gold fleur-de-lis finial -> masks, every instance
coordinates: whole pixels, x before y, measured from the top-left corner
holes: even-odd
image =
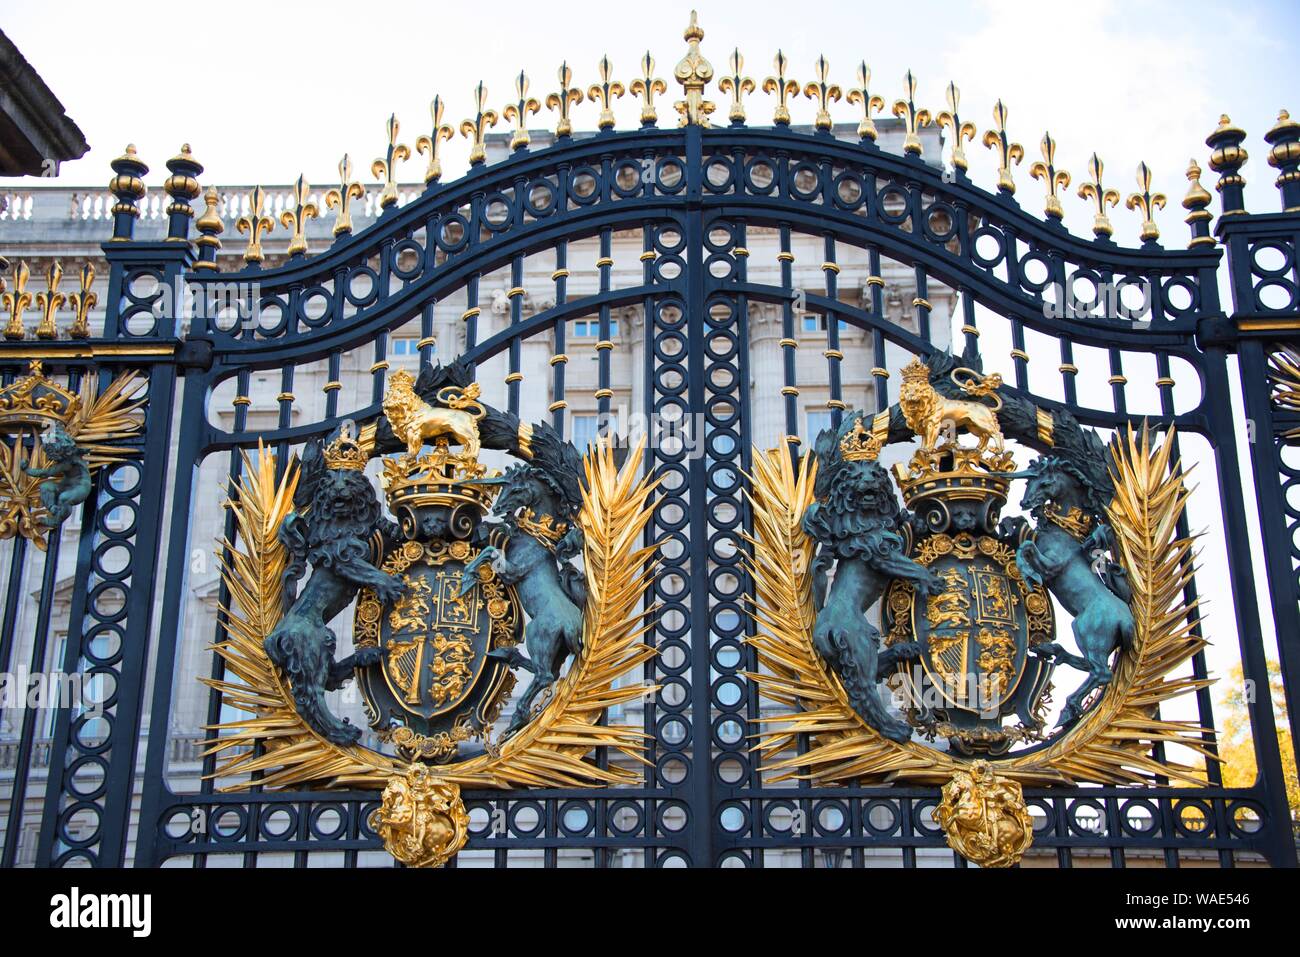
[[[733,125],[742,125],[746,118],[743,102],[743,96],[756,90],[755,80],[743,75],[744,58],[736,47],[728,60],[729,75],[722,77],[718,84],[720,91],[731,94],[731,103],[729,111],[729,120]]]
[[[20,340],[25,338],[26,330],[23,320],[23,314],[32,302],[32,295],[25,289],[30,276],[29,267],[25,261],[19,261],[14,267],[14,287],[12,292],[3,292],[0,296],[0,305],[9,312],[9,319],[4,331],[4,338],[12,340]],[[0,279],[0,291],[3,291],[3,281]]]
[[[1011,165],[1020,163],[1023,159],[1024,151],[1021,144],[1010,141],[1006,127],[1008,110],[999,98],[992,109],[997,129],[986,131],[983,138],[984,147],[995,149],[998,157],[998,190],[1008,194],[1014,194],[1016,186],[1011,171]]]
[[[858,125],[858,135],[860,139],[875,141],[877,137],[877,130],[871,115],[873,111],[879,112],[885,108],[885,101],[879,96],[870,93],[871,70],[864,59],[858,66],[856,76],[858,85],[848,91],[847,100],[849,104],[862,104],[863,116]]]
[[[11,340],[21,340],[25,338],[26,331],[23,319],[24,312],[32,304],[32,295],[25,289],[30,276],[29,267],[25,261],[19,261],[14,267],[14,287],[12,292],[4,292],[0,297],[0,305],[9,312],[9,319],[4,331],[4,338]]]
[[[1051,137],[1050,132],[1046,132],[1039,145],[1044,160],[1034,162],[1030,168],[1030,177],[1043,180],[1046,192],[1045,201],[1045,215],[1058,220],[1063,219],[1063,209],[1059,198],[1058,189],[1062,190],[1068,188],[1071,178],[1067,171],[1057,169],[1055,163],[1056,141]]]
[[[788,106],[788,97],[799,95],[800,87],[798,81],[788,77],[789,60],[779,48],[773,62],[774,74],[767,77],[763,83],[763,91],[767,93],[776,93],[778,99],[774,114],[773,122],[777,125],[790,125],[791,116]]]
[[[579,103],[584,99],[582,89],[573,86],[573,70],[563,61],[557,73],[560,85],[559,90],[548,95],[546,101],[547,110],[558,111],[560,115],[556,128],[556,137],[566,137],[572,134],[572,124],[570,116],[571,105]]]
[[[386,127],[388,141],[384,157],[373,160],[371,169],[372,175],[381,180],[383,184],[379,198],[379,205],[382,210],[397,203],[398,198],[396,166],[398,162],[408,160],[411,154],[408,146],[398,142],[400,126],[394,114],[390,114]]]
[[[621,82],[612,79],[613,69],[609,57],[605,54],[598,63],[599,83],[591,85],[587,92],[588,100],[601,103],[601,110],[598,121],[598,128],[603,130],[612,128],[615,124],[615,118],[612,109],[612,99],[622,97],[626,90]]]
[[[94,266],[89,262],[84,264],[80,272],[80,291],[69,295],[69,302],[74,312],[74,320],[67,333],[71,338],[84,339],[90,337],[89,312],[97,303],[97,296],[92,290],[95,274]]]
[[[454,129],[443,122],[445,105],[440,96],[435,95],[430,104],[430,113],[432,121],[431,134],[419,136],[416,141],[416,151],[422,155],[428,153],[428,159],[424,179],[426,185],[435,182],[441,178],[442,171],[440,151],[440,144],[450,140],[454,135]]]
[[[349,155],[345,153],[337,167],[340,178],[340,187],[331,189],[325,194],[324,201],[327,208],[338,210],[332,235],[338,236],[351,233],[353,227],[350,208],[351,200],[360,200],[366,193],[365,187],[359,182],[354,180],[352,166]]]
[[[828,131],[832,129],[833,123],[829,110],[830,101],[837,101],[841,99],[841,88],[829,81],[830,68],[829,62],[824,55],[819,55],[814,66],[816,80],[806,84],[803,92],[806,97],[817,100],[818,108],[815,118],[816,129]]]
[[[304,176],[300,174],[293,187],[293,207],[282,212],[280,218],[281,225],[292,231],[287,253],[291,256],[304,254],[309,250],[305,234],[306,220],[318,218],[319,208],[315,202],[310,201],[310,187]]]
[[[1130,210],[1140,209],[1143,219],[1140,235],[1141,240],[1145,242],[1158,240],[1160,234],[1158,227],[1154,220],[1154,210],[1165,208],[1166,198],[1164,194],[1152,191],[1152,171],[1145,162],[1139,162],[1135,178],[1140,190],[1129,195],[1126,201],[1126,207]]]
[[[897,100],[892,107],[892,114],[904,120],[905,128],[904,153],[921,156],[923,149],[918,133],[921,128],[930,124],[931,116],[928,110],[918,109],[915,102],[916,97],[917,81],[910,68],[905,74],[904,80],[906,99]]]
[[[274,219],[263,214],[266,197],[264,189],[258,184],[249,194],[249,213],[236,219],[236,230],[242,234],[247,233],[249,238],[243,256],[245,263],[262,263],[264,256],[261,241],[263,234],[273,231],[275,224]]]
[[[631,82],[629,87],[631,94],[641,97],[641,122],[643,126],[654,126],[657,122],[657,113],[654,103],[654,95],[667,93],[666,82],[661,78],[654,77],[655,61],[648,50],[640,60],[641,76]]]
[[[469,159],[471,165],[483,164],[486,159],[485,137],[488,128],[495,126],[498,120],[498,114],[487,107],[488,95],[484,84],[481,80],[475,88],[474,92],[476,112],[473,118],[463,120],[460,127],[461,135],[471,138],[471,148]]]
[[[515,150],[522,149],[529,144],[530,138],[527,128],[527,114],[537,114],[540,110],[540,104],[537,99],[528,97],[529,79],[522,69],[515,78],[516,101],[504,107],[503,114],[507,121],[514,120],[515,126],[510,142],[510,149]]]
[[[1089,181],[1081,183],[1078,189],[1078,197],[1093,201],[1094,207],[1093,233],[1099,237],[1110,237],[1114,231],[1106,211],[1107,204],[1112,208],[1118,205],[1120,198],[1118,191],[1105,187],[1102,180],[1104,165],[1095,152],[1089,158],[1088,167]]]
[[[682,34],[688,45],[687,52],[674,68],[674,77],[683,88],[685,98],[673,104],[680,115],[679,126],[696,125],[707,128],[710,124],[709,117],[717,107],[714,103],[704,98],[704,90],[715,74],[712,65],[703,55],[700,49],[700,42],[704,36],[704,31],[699,25],[696,11],[691,10],[689,25]]]
[[[972,141],[978,131],[973,123],[961,121],[959,113],[960,90],[951,80],[946,88],[947,109],[937,115],[936,119],[938,126],[950,128],[952,135],[952,161],[953,167],[964,171],[968,169],[968,162],[962,141]]]
[[[62,264],[56,260],[48,268],[46,273],[47,289],[36,294],[36,305],[41,311],[42,317],[35,331],[36,338],[49,340],[57,338],[56,313],[66,300],[66,296],[58,290],[63,276]]]

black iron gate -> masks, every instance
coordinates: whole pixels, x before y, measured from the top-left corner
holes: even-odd
[[[649,535],[661,548],[647,681],[660,688],[643,710],[649,762],[638,788],[467,792],[476,822],[467,851],[489,852],[496,866],[536,853],[547,866],[574,854],[594,866],[769,865],[796,853],[803,866],[917,865],[918,855],[945,848],[933,788],[772,786],[765,781],[748,735],[764,704],[753,682],[744,551],[756,401],[779,402],[780,442],[800,443],[800,387],[824,387],[832,424],[846,411],[844,335],[857,335],[870,362],[872,413],[896,401],[895,358],[947,347],[974,361],[991,329],[1009,338],[1008,385],[1043,409],[1071,411],[1083,424],[1109,431],[1144,418],[1196,442],[1203,481],[1217,488],[1221,512],[1209,534],[1220,543],[1232,588],[1207,621],[1207,637],[1237,635],[1245,678],[1268,687],[1262,615],[1273,615],[1290,711],[1300,678],[1294,450],[1300,430],[1300,127],[1283,121],[1268,135],[1286,212],[1248,215],[1241,204],[1242,133],[1225,122],[1210,138],[1223,213],[1212,233],[1209,197],[1190,170],[1188,250],[1160,245],[1149,179],[1131,201],[1144,221],[1138,248],[1112,241],[1100,164],[1095,167],[1096,237],[1077,239],[1060,226],[1054,169],[1047,168],[1047,218],[1027,214],[1015,199],[1003,113],[990,137],[1002,171],[996,193],[972,184],[963,157],[949,170],[923,151],[912,93],[879,129],[907,137],[902,156],[879,148],[871,94],[857,136],[845,136],[820,115],[810,131],[790,127],[784,77],[774,126],[747,126],[739,74],[730,125],[706,126],[688,83],[681,128],[658,128],[651,108],[640,130],[568,135],[531,151],[524,136],[506,158],[384,207],[376,222],[355,234],[341,228],[329,249],[264,269],[250,245],[242,271],[216,270],[221,224],[212,206],[192,225],[201,168],[186,151],[168,163],[169,232],[157,242],[132,238],[147,168],[130,152],[113,163],[113,235],[103,246],[111,271],[102,335],[64,340],[11,339],[0,344],[6,386],[39,357],[46,373],[108,385],[121,370],[139,370],[147,382],[144,432],[123,441],[137,455],[97,472],[95,492],[82,508],[75,567],[58,568],[60,549],[45,551],[32,662],[45,659],[58,576],[73,574],[65,670],[107,684],[102,715],[60,710],[49,740],[48,772],[37,774],[35,718],[23,717],[15,744],[4,863],[15,862],[23,826],[39,819],[38,864],[155,865],[180,857],[202,867],[213,854],[354,864],[381,845],[365,821],[378,796],[371,791],[217,791],[211,779],[182,794],[169,782],[169,719],[178,697],[178,655],[217,636],[190,631],[191,578],[199,551],[190,516],[219,478],[237,480],[259,441],[284,455],[349,418],[363,423],[379,415],[394,328],[416,323],[421,358],[434,358],[434,304],[462,301],[463,356],[501,378],[505,409],[521,414],[524,390],[545,385],[553,425],[566,429],[566,366],[573,358],[572,322],[593,322],[597,413],[614,415],[613,330],[627,306],[640,318],[641,415],[696,418],[695,444],[651,447],[647,464],[662,494]],[[1247,705],[1259,776],[1252,786],[1226,787],[1212,762],[1202,787],[1057,787],[1025,790],[1041,821],[1034,844],[1068,867],[1077,855],[1122,867],[1136,853],[1176,866],[1191,852],[1228,866],[1252,859],[1294,866],[1295,844],[1270,696],[1259,693]],[[13,671],[22,567],[42,555],[20,534],[12,538],[1,659]],[[756,377],[752,322],[764,307],[775,317],[780,381]],[[498,270],[511,275],[500,331],[480,336],[480,281]],[[551,301],[525,316],[522,306],[526,261],[551,260]],[[1237,438],[1247,430],[1264,546],[1252,541]],[[614,237],[640,235],[640,282],[615,285]],[[368,397],[343,395],[341,366],[364,351],[372,384]],[[540,338],[549,343],[548,383],[524,378],[523,345]],[[799,382],[797,351],[814,329],[825,365],[811,382]],[[1099,290],[1143,290],[1147,309],[1120,316]],[[1217,742],[1212,690],[1198,687],[1195,708],[1211,749]],[[911,300],[891,306],[884,271],[894,263],[909,273]],[[1220,242],[1228,249],[1235,299],[1231,315],[1219,303]],[[795,281],[796,258],[813,252],[824,279],[811,289]],[[278,376],[274,407],[253,409],[253,379]],[[850,259],[867,269],[860,293],[841,290],[838,277]],[[295,383],[323,369],[325,382],[311,402],[295,396]],[[1271,599],[1258,606],[1252,569],[1265,562]],[[1101,378],[1081,376],[1077,351],[1101,357]],[[596,277],[593,290],[572,294],[570,277],[584,268]],[[1081,283],[1100,292],[1080,309],[1066,301]],[[265,225],[255,204],[243,222],[255,242]],[[952,293],[953,313],[935,318],[936,289]],[[596,262],[574,262],[571,249],[594,243]],[[210,693],[206,723],[222,720],[220,695]],[[111,548],[125,549],[126,564],[104,564]],[[482,143],[483,102],[470,134]],[[1138,389],[1155,407],[1129,408]],[[1207,676],[1199,653],[1189,681]],[[1232,409],[1239,388],[1248,423]]]

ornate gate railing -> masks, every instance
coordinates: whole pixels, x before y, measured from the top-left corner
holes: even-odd
[[[351,170],[326,202],[339,209],[329,248],[309,250],[318,208],[304,183],[281,223],[292,237],[284,263],[264,268],[260,243],[271,223],[256,192],[237,223],[249,235],[242,270],[218,268],[223,200],[212,190],[193,224],[202,168],[187,149],[168,162],[166,236],[135,235],[147,168],[131,149],[113,163],[113,234],[103,247],[110,270],[102,330],[26,332],[15,282],[0,357],[7,402],[29,375],[101,398],[132,371],[135,424],[99,438],[119,453],[93,471],[94,488],[61,534],[39,524],[35,482],[26,487],[29,525],[10,491],[2,663],[46,668],[60,614],[69,636],[57,669],[95,684],[103,707],[59,709],[45,745],[31,709],[15,720],[3,863],[14,864],[28,840],[39,864],[204,863],[215,853],[292,864],[388,860],[369,817],[381,798],[371,785],[320,790],[235,782],[210,751],[182,787],[170,748],[172,716],[193,687],[185,662],[204,656],[203,726],[233,721],[226,658],[200,649],[229,638],[232,589],[209,572],[211,538],[227,563],[247,532],[228,509],[217,528],[195,528],[203,504],[248,479],[259,446],[275,455],[280,480],[291,454],[334,434],[344,419],[371,426],[383,415],[398,328],[426,364],[449,338],[501,414],[573,434],[575,340],[594,361],[593,412],[611,418],[623,393],[642,422],[694,424],[646,450],[645,472],[660,484],[644,541],[658,549],[646,621],[645,702],[621,710],[645,731],[644,764],[628,763],[634,784],[464,789],[471,824],[461,863],[580,860],[599,866],[916,864],[926,854],[957,862],[935,817],[940,781],[774,781],[753,733],[776,714],[755,643],[753,564],[755,446],[804,451],[818,437],[801,424],[802,395],[815,391],[833,430],[861,411],[891,439],[903,361],[955,353],[961,367],[1004,371],[1003,400],[1037,410],[1038,427],[1019,447],[1046,453],[1063,421],[1112,433],[1145,422],[1198,470],[1194,504],[1217,496],[1218,510],[1196,512],[1219,580],[1181,588],[1192,649],[1176,676],[1191,701],[1144,739],[1150,772],[1128,783],[1025,779],[1035,850],[1123,866],[1135,856],[1295,866],[1296,851],[1271,696],[1257,692],[1246,705],[1257,773],[1254,783],[1226,787],[1216,758],[1220,732],[1202,637],[1237,646],[1245,680],[1269,687],[1263,616],[1272,616],[1289,712],[1300,677],[1295,485],[1300,379],[1300,128],[1284,119],[1268,134],[1285,212],[1253,215],[1242,208],[1243,133],[1225,120],[1208,140],[1223,211],[1215,228],[1196,164],[1188,172],[1189,249],[1163,247],[1153,217],[1163,203],[1143,165],[1130,205],[1143,219],[1139,247],[1114,242],[1100,161],[1090,167],[1095,237],[1080,240],[1060,225],[1061,177],[1049,136],[1032,174],[1048,187],[1044,219],[1027,213],[1014,196],[1017,153],[1000,102],[986,140],[1000,168],[992,194],[969,178],[956,88],[939,119],[952,133],[951,167],[941,166],[910,73],[893,121],[877,121],[865,64],[850,98],[863,112],[855,136],[833,127],[828,107],[839,94],[819,61],[812,130],[791,127],[784,58],[767,85],[779,95],[772,127],[747,125],[749,82],[736,56],[721,89],[731,97],[729,125],[710,125],[700,30],[692,24],[678,77],[682,126],[658,128],[653,60],[643,65],[641,129],[614,130],[609,65],[589,94],[603,109],[596,135],[571,134],[572,73],[562,68],[555,142],[531,150],[525,119],[537,106],[521,83],[509,156],[488,164],[490,112],[482,86],[465,131],[476,147],[467,176],[441,183],[437,147],[450,134],[435,100],[426,189],[399,203],[395,166],[407,151],[392,120],[378,219],[355,233],[348,223]],[[1247,435],[1263,546],[1255,542],[1237,441]],[[32,416],[6,431],[11,462],[36,455]],[[494,330],[484,330],[486,280],[506,276]],[[1235,296],[1231,316],[1219,302],[1220,243],[1227,249]],[[616,381],[615,339],[628,345],[635,382]],[[628,236],[640,238],[638,266],[620,269],[615,254]],[[794,731],[778,750],[797,758],[819,744]],[[1190,781],[1166,747],[1202,755]],[[1264,561],[1270,596],[1257,602],[1253,568]],[[1201,621],[1195,607],[1206,588],[1222,596]],[[351,368],[365,385],[350,394],[343,380]],[[1005,338],[1006,360],[981,343]],[[550,288],[523,288],[541,270]],[[548,300],[525,315],[525,296]],[[1179,515],[1177,538],[1196,524]]]

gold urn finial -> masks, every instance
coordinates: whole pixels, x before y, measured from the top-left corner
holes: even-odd
[[[1140,191],[1128,195],[1125,206],[1130,210],[1140,210],[1143,216],[1140,237],[1143,242],[1148,242],[1158,240],[1160,233],[1157,225],[1154,221],[1154,210],[1165,208],[1166,198],[1164,194],[1152,191],[1152,171],[1145,162],[1140,162],[1137,167],[1136,178]]]
[[[337,209],[335,224],[333,228],[333,235],[337,236],[351,233],[353,227],[350,208],[352,200],[360,200],[365,194],[365,187],[359,182],[353,179],[353,171],[349,155],[345,153],[338,165],[340,180],[339,187],[330,189],[325,195],[324,200],[326,207],[330,209]]]
[[[1022,145],[1011,141],[1007,132],[1006,125],[1008,110],[999,98],[993,109],[996,128],[985,132],[983,142],[986,148],[995,149],[998,157],[998,190],[1013,195],[1016,187],[1011,170],[1012,163],[1018,164],[1023,160],[1024,152]]]
[[[397,203],[398,199],[396,166],[398,162],[408,160],[411,154],[408,146],[398,142],[400,125],[394,114],[390,114],[386,127],[388,141],[384,157],[376,158],[372,163],[371,171],[373,176],[383,181],[379,199],[379,206],[381,210]]]
[[[872,111],[878,112],[884,109],[885,101],[880,96],[870,93],[871,70],[864,59],[859,65],[856,74],[857,86],[848,91],[847,100],[849,104],[862,104],[863,116],[859,123],[857,132],[860,139],[876,141],[878,133],[872,117]]]
[[[429,154],[424,179],[426,185],[435,182],[441,178],[442,170],[440,152],[440,143],[448,141],[454,136],[455,131],[451,126],[444,123],[445,104],[439,95],[435,95],[430,104],[430,113],[432,121],[431,133],[417,138],[415,147],[418,154]]]
[[[208,187],[204,193],[204,212],[196,219],[195,226],[200,235],[196,241],[200,255],[193,268],[200,271],[214,271],[218,269],[216,257],[223,245],[219,237],[224,231],[225,227],[219,212],[220,195],[216,187]]]
[[[814,66],[816,79],[804,86],[804,96],[817,101],[818,109],[815,118],[816,129],[827,131],[832,129],[833,123],[829,110],[829,102],[841,100],[842,91],[840,87],[830,82],[830,63],[824,55],[819,55]]]
[[[763,92],[777,94],[777,102],[773,119],[774,124],[788,126],[792,120],[788,105],[788,97],[799,95],[800,87],[798,81],[788,77],[789,60],[779,48],[773,60],[774,73],[766,78],[763,83]]]
[[[487,90],[483,82],[479,81],[475,88],[474,95],[476,109],[474,117],[463,120],[460,127],[461,135],[471,139],[471,147],[469,161],[471,165],[479,165],[486,161],[485,137],[488,128],[495,126],[498,121],[498,114],[487,107],[488,97]]]
[[[80,273],[80,291],[69,295],[69,302],[74,312],[74,320],[68,331],[70,338],[84,339],[89,337],[90,331],[88,313],[97,303],[97,296],[92,290],[95,274],[95,270],[92,264],[88,262],[82,266]],[[209,189],[209,194],[215,194],[215,189]]]
[[[50,264],[46,272],[47,290],[36,294],[36,305],[43,315],[35,331],[36,338],[50,340],[57,338],[56,314],[58,309],[66,300],[66,296],[58,291],[63,277],[63,268],[60,262],[56,260]]]
[[[514,120],[515,126],[510,142],[511,151],[522,149],[530,144],[530,136],[527,129],[527,115],[536,114],[540,111],[541,106],[538,100],[528,96],[530,82],[526,73],[521,69],[515,79],[516,100],[503,108],[503,116],[508,121]]]
[[[641,122],[643,126],[654,126],[657,122],[657,112],[654,102],[654,95],[667,93],[667,86],[663,79],[654,76],[655,61],[648,49],[640,61],[641,75],[629,85],[630,93],[641,98]]]
[[[572,132],[572,123],[570,115],[571,106],[584,100],[581,88],[573,86],[573,72],[565,60],[556,72],[560,85],[558,90],[546,96],[546,105],[548,110],[560,112],[556,128],[556,137],[570,136]]]
[[[319,208],[315,202],[310,201],[310,186],[301,173],[293,186],[293,207],[282,212],[280,218],[281,225],[291,230],[291,237],[287,250],[289,256],[307,254],[308,244],[305,234],[306,220],[318,218]]]
[[[613,67],[608,55],[603,55],[598,64],[598,74],[601,81],[590,86],[586,95],[591,102],[600,102],[601,110],[598,121],[598,128],[602,130],[612,129],[616,123],[612,107],[612,100],[623,96],[626,90],[621,82],[613,79]]]
[[[700,51],[700,42],[704,36],[704,31],[699,25],[696,11],[692,9],[689,23],[683,34],[688,46],[687,52],[674,68],[674,77],[684,90],[684,99],[675,103],[675,107],[680,115],[679,126],[694,125],[705,127],[710,125],[708,117],[715,109],[715,103],[704,98],[704,91],[714,74],[713,67]]]
[[[728,60],[729,75],[722,77],[718,84],[720,91],[731,94],[731,103],[728,116],[731,123],[738,125],[743,124],[746,118],[743,97],[756,89],[755,81],[750,77],[743,75],[744,59],[738,48],[734,48]]]
[[[1189,180],[1189,188],[1181,204],[1189,212],[1185,220],[1191,231],[1192,237],[1188,247],[1215,246],[1215,240],[1208,230],[1214,215],[1207,209],[1212,200],[1212,195],[1199,183],[1202,170],[1195,158],[1190,158],[1185,177]]]
[[[1118,191],[1104,187],[1102,179],[1104,165],[1095,152],[1089,158],[1088,167],[1089,181],[1081,183],[1078,189],[1078,197],[1092,201],[1094,205],[1094,217],[1093,232],[1096,237],[1108,237],[1112,235],[1113,228],[1106,212],[1107,205],[1113,208],[1118,205],[1120,198]]]
[[[261,243],[263,234],[273,231],[276,222],[272,217],[264,215],[266,193],[262,186],[256,185],[249,195],[249,213],[236,219],[236,230],[242,234],[248,234],[248,242],[242,257],[246,263],[260,263],[265,259]]]
[[[1056,220],[1062,219],[1064,213],[1057,190],[1067,189],[1072,179],[1067,171],[1057,169],[1055,164],[1056,142],[1047,131],[1039,145],[1044,160],[1033,163],[1030,168],[1031,177],[1042,180],[1045,187],[1045,215]]]
[[[0,303],[9,314],[9,319],[4,330],[4,338],[10,340],[23,340],[26,336],[26,330],[23,320],[24,311],[32,304],[32,295],[25,289],[31,275],[27,262],[19,260],[13,268],[14,286],[13,291],[0,293]]]

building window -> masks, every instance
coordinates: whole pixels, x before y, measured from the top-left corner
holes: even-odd
[[[580,337],[598,337],[600,333],[600,324],[598,319],[582,319],[573,321],[573,335]],[[610,339],[618,335],[618,319],[610,318],[609,323]]]
[[[571,415],[570,434],[572,443],[579,452],[584,454],[589,446],[595,442],[598,432],[599,415],[593,414],[576,414]]]
[[[394,357],[412,356],[420,356],[419,340],[414,337],[397,337],[390,340],[390,354]],[[431,353],[436,351],[436,347],[431,346]]]
[[[815,442],[818,435],[823,431],[832,427],[832,414],[830,410],[816,410],[808,409],[806,413],[807,432],[806,437],[809,443]]]
[[[802,329],[804,333],[815,333],[820,331],[824,332],[827,328],[827,320],[824,315],[812,314],[807,314],[802,317]],[[848,324],[842,320],[838,320],[838,331],[843,334],[849,330]]]

